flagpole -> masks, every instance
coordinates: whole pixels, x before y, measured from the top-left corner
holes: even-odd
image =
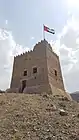
[[[44,27],[44,23],[43,25],[43,38],[45,41],[45,34]]]

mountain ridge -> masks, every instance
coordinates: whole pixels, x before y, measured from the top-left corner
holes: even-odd
[[[78,101],[79,101],[79,91],[75,91],[77,92],[70,93],[71,96],[73,100]]]

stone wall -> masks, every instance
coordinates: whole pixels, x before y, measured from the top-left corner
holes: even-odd
[[[47,69],[46,52],[46,47],[44,43],[45,42],[41,42],[41,43],[36,44],[33,50],[34,51],[31,51],[22,55],[18,56],[15,57],[14,60],[13,72],[12,77],[11,88],[17,88],[18,86],[18,89],[21,84],[22,80],[26,80],[26,85],[27,87],[32,86],[40,85],[41,84],[46,84],[47,86],[48,82]],[[33,67],[37,67],[37,73],[34,74],[33,71]],[[24,69],[25,70],[27,70],[27,76],[23,76]]]
[[[25,88],[23,92],[24,93],[32,93],[32,94],[36,93],[40,94],[45,92],[46,93],[50,94],[51,93],[52,95],[51,89],[48,83],[47,85],[45,84],[39,84],[41,85],[34,86],[30,86]]]
[[[37,91],[35,90],[39,91],[40,90],[41,92],[46,91],[48,91],[50,86],[49,86],[50,84],[57,88],[64,90],[64,86],[63,81],[61,70],[58,56],[53,52],[51,47],[46,40],[44,40],[35,45],[33,51],[27,52],[18,56],[14,57],[14,61],[12,77],[11,83],[10,87],[11,89],[22,88],[22,81],[25,80],[26,80],[26,88],[24,92],[27,91],[32,91],[30,90]],[[33,73],[33,68],[36,67],[37,69],[37,73]],[[23,76],[24,72],[24,70],[27,70],[27,76]],[[55,69],[57,72],[57,77],[55,74]],[[40,87],[40,89],[38,88],[37,90],[37,87]],[[45,86],[42,86],[43,85]]]
[[[59,59],[59,57],[53,52],[51,47],[49,43],[46,49],[47,59],[47,63],[48,75],[49,83],[56,87],[61,89],[64,90],[64,86],[63,81],[61,69]]]

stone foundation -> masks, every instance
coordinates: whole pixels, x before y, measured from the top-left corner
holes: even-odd
[[[72,100],[72,99],[69,93],[67,93],[67,92],[55,87],[50,84],[51,85],[40,85],[36,86],[26,87],[23,92],[23,93],[28,94],[39,94],[44,93],[44,92],[48,94],[52,94],[54,96],[61,96],[66,97],[69,99],[67,100]],[[10,88],[12,89],[8,89],[7,88],[6,93],[20,93],[18,88]]]
[[[38,94],[43,92],[47,92],[47,93],[51,92],[51,90],[49,86],[47,85],[38,85],[36,86],[26,87],[23,92],[24,93],[37,93]]]
[[[50,88],[53,95],[56,96],[57,96],[57,95],[66,97],[70,100],[72,100],[72,99],[69,93],[66,92],[66,91],[55,87],[51,84],[50,83]]]
[[[18,88],[10,88],[5,91],[7,93],[18,93],[19,89],[18,91]]]

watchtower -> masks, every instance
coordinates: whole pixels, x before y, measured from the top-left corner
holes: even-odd
[[[42,41],[35,45],[33,51],[27,52],[23,54],[19,55],[15,57],[14,58],[13,70],[12,75],[11,83],[10,88],[17,89],[21,92],[32,93],[32,92],[36,93],[43,92],[50,92],[52,88],[53,87],[60,88],[58,89],[64,90],[64,86],[63,81],[61,70],[59,59],[59,58],[56,53],[52,50],[52,48],[49,43],[45,40],[42,40]]]

